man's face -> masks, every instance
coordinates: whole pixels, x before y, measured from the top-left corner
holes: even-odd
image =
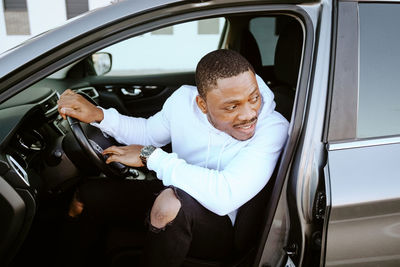
[[[230,135],[235,139],[243,141],[249,139],[254,135],[257,118],[261,105],[261,97],[255,76],[252,71],[247,71],[236,76],[217,80],[217,84],[215,88],[209,90],[206,94],[206,100],[197,95],[196,101],[203,113],[207,114],[208,119],[214,127]]]

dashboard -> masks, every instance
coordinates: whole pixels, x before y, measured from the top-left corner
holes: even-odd
[[[0,212],[1,216],[0,231],[0,261],[4,262],[12,258],[18,247],[22,245],[33,230],[36,221],[47,214],[47,207],[56,204],[61,199],[68,198],[71,190],[84,176],[99,174],[99,170],[89,161],[77,142],[67,122],[58,114],[57,103],[60,94],[67,88],[72,88],[76,91],[85,93],[97,103],[99,95],[95,88],[83,83],[71,86],[68,81],[47,78],[13,96],[6,101],[0,104]],[[57,210],[62,210],[61,206],[57,206]]]
[[[63,139],[71,140],[71,133],[67,122],[58,114],[57,107],[60,91],[46,87],[34,86],[20,93],[0,105],[0,175],[14,188],[26,190],[35,200],[42,194],[54,194],[64,190],[66,186],[71,185],[71,180],[75,180],[79,177],[80,173],[70,156],[66,154],[65,150],[70,150],[71,142],[67,142]],[[96,89],[92,87],[85,87],[75,90],[86,93],[95,99],[99,96]]]

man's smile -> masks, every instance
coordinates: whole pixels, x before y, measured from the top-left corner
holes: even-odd
[[[246,122],[234,125],[233,128],[237,131],[245,135],[247,139],[254,135],[256,123],[257,123],[257,117],[256,117],[251,120]]]
[[[235,128],[244,129],[248,129],[254,126],[255,126],[255,125],[257,121],[257,117],[255,117],[249,121],[244,122],[239,124],[234,125],[233,127]]]

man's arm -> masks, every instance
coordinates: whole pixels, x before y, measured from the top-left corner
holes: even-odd
[[[120,143],[128,145],[134,144],[145,145],[152,145],[160,147],[170,143],[170,137],[169,122],[166,115],[165,104],[162,110],[153,116],[147,119],[127,116],[120,114],[113,108],[104,110],[104,119],[99,123],[91,123],[107,134],[114,137]]]
[[[82,96],[68,89],[60,96],[58,103],[58,111],[65,120],[67,115],[86,123],[90,123],[109,135],[114,137],[119,142],[125,144],[135,144],[146,145],[150,144],[161,147],[169,143],[170,139],[169,122],[167,116],[166,105],[164,105],[163,110],[148,119],[125,116],[120,114],[114,109],[107,109],[107,110],[97,107],[91,103]]]

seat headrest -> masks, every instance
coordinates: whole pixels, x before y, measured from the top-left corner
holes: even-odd
[[[244,56],[249,62],[252,65],[256,72],[258,72],[262,67],[262,62],[260,50],[256,40],[252,33],[247,29],[245,29],[242,34],[242,38],[240,50],[240,54]]]
[[[277,42],[275,54],[274,65],[275,76],[279,81],[289,85],[294,88],[296,87],[301,57],[303,40],[303,35],[301,25],[296,21],[294,20],[287,23],[280,34]]]

